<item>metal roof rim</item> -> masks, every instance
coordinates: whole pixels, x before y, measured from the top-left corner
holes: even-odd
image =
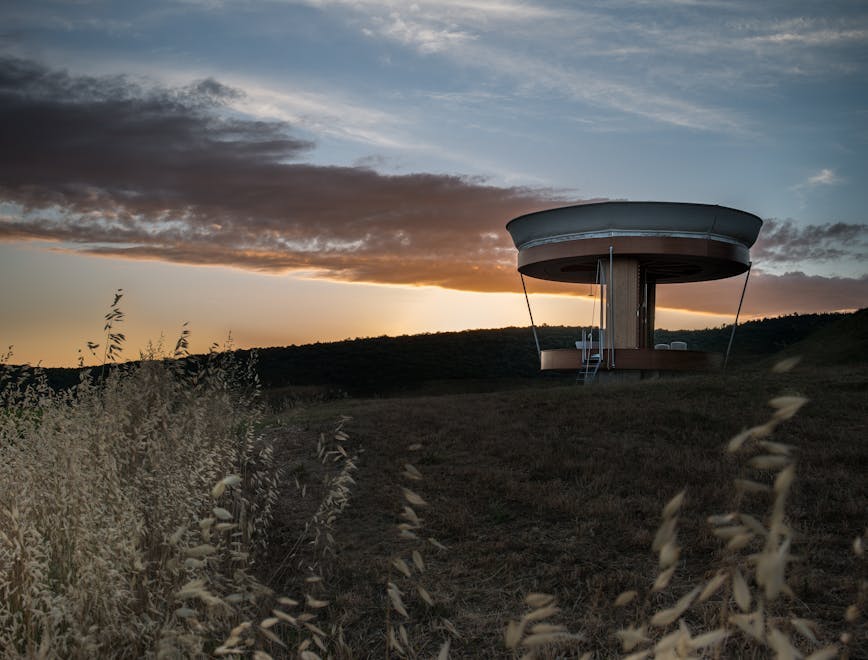
[[[743,242],[728,236],[706,232],[651,231],[635,230],[606,230],[565,234],[530,240],[517,248],[521,250],[548,244],[577,240],[601,238],[631,237],[666,238],[684,238],[700,240],[715,240],[748,248],[750,247]]]
[[[638,207],[644,205],[683,207],[687,206],[713,208],[717,208],[735,212],[753,217],[760,221],[762,227],[763,219],[756,214],[733,207],[723,205],[698,202],[678,202],[654,200],[608,200],[606,201],[598,201],[585,203],[569,204],[562,206],[547,208],[522,214],[508,221],[505,226],[508,230],[509,225],[516,221],[526,217],[560,210],[580,207],[630,205]]]

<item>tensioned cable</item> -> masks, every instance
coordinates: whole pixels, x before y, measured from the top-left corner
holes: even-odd
[[[728,344],[727,350],[724,358],[723,369],[726,369],[730,352],[738,322],[739,317],[749,279],[752,267],[752,262],[749,262],[749,265],[744,283],[742,292],[735,319]]]
[[[537,332],[533,318],[525,283],[523,273],[519,272],[528,310],[533,334],[539,359],[541,359],[541,350]]]
[[[608,364],[611,369],[615,366],[614,342],[615,314],[614,304],[615,302],[615,293],[613,269],[613,245],[609,245],[609,276],[607,286],[607,304],[609,315],[607,319],[607,330],[611,323],[612,332],[609,332],[609,344],[610,348]]]

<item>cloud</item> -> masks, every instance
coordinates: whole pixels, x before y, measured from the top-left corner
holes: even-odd
[[[123,78],[76,77],[21,60],[0,62],[0,200],[21,210],[0,221],[0,236],[8,240],[41,239],[77,244],[79,250],[100,254],[191,263],[209,263],[276,272],[303,270],[338,279],[429,284],[470,288],[474,264],[486,261],[508,264],[514,275],[514,255],[504,225],[512,216],[565,202],[549,190],[495,187],[477,179],[423,173],[389,177],[363,167],[323,167],[302,161],[313,145],[293,136],[289,124],[240,118],[225,106],[242,92],[209,80],[179,89],[142,90]]]
[[[332,136],[379,147],[394,149],[432,149],[431,145],[400,138],[401,129],[407,122],[406,118],[366,106],[334,93],[327,94],[295,88],[290,91],[277,90],[272,86],[248,80],[233,81],[234,86],[244,87],[244,94],[227,102],[230,107],[245,115],[282,121],[297,127],[301,127],[321,136]]]
[[[747,43],[755,44],[796,45],[821,46],[829,46],[847,42],[860,43],[868,39],[868,29],[847,29],[842,27],[835,29],[805,29],[805,23],[804,19],[791,30],[789,25],[778,31],[774,31],[746,39]]]
[[[292,272],[343,281],[422,285],[477,291],[519,291],[514,248],[503,224],[519,214],[572,202],[551,190],[493,186],[477,179],[437,174],[385,175],[363,166],[319,166],[303,161],[315,145],[294,137],[289,123],[244,118],[230,109],[244,92],[210,79],[180,88],[143,90],[122,77],[106,78],[77,77],[24,60],[0,60],[0,210],[0,241],[45,241],[48,247],[108,257],[225,266],[273,273]],[[748,310],[765,313],[860,307],[866,299],[866,278],[824,278],[795,273],[779,276],[756,273],[751,285]],[[853,252],[864,238],[864,227],[838,223],[798,229],[791,221],[770,221],[755,253],[771,261],[836,258],[836,249]],[[660,289],[660,305],[726,313],[733,281]],[[533,291],[575,293],[575,287],[534,280]]]
[[[495,79],[510,80],[521,96],[551,95],[678,127],[715,132],[744,133],[743,120],[728,110],[706,106],[689,100],[682,94],[665,92],[659,83],[648,84],[647,75],[635,75],[647,69],[645,41],[649,41],[647,29],[640,21],[625,22],[616,16],[574,7],[553,9],[528,3],[485,0],[425,0],[411,4],[387,0],[317,0],[315,6],[342,10],[341,18],[350,13],[352,22],[360,21],[365,35],[398,43],[426,55],[438,54],[462,68],[471,67],[484,70]],[[642,57],[639,68],[632,66],[622,75],[613,75],[608,66],[601,66],[600,59],[627,56]],[[625,38],[625,31],[642,38]],[[655,33],[654,40],[661,41],[661,35]],[[575,25],[584,28],[577,34]]]
[[[800,203],[803,208],[808,194],[808,193],[822,187],[834,186],[844,181],[835,171],[829,168],[822,168],[817,172],[809,176],[804,180],[790,187],[789,190],[793,192]]]
[[[799,192],[821,186],[829,186],[841,183],[842,179],[837,175],[835,171],[829,168],[823,168],[814,174],[809,176],[803,181],[790,187],[790,190]]]
[[[753,260],[757,263],[793,263],[809,261],[824,261],[846,259],[865,262],[868,258],[868,224],[829,223],[818,225],[799,226],[791,220],[766,219],[759,237],[751,252]]]
[[[383,34],[404,44],[415,46],[422,54],[430,54],[446,50],[457,46],[464,41],[472,40],[474,36],[469,32],[447,28],[434,28],[425,24],[403,18],[397,14],[392,14],[387,24],[382,29]]]
[[[396,0],[318,0],[312,4],[331,11],[338,19],[356,26],[371,39],[387,40],[428,55],[437,53],[460,69],[473,68],[484,70],[489,82],[511,84],[515,94],[531,96],[544,95],[687,129],[752,136],[759,129],[731,103],[719,101],[722,89],[735,93],[732,98],[770,88],[785,88],[788,79],[858,74],[861,70],[858,48],[868,34],[868,14],[862,8],[837,9],[822,16],[810,16],[784,3],[758,9],[753,2],[637,1],[597,3],[563,3],[555,9],[539,3],[423,0],[407,4]]]
[[[838,183],[839,179],[833,170],[826,168],[824,168],[816,174],[808,178],[806,182],[807,186],[826,185],[832,185]]]
[[[308,0],[308,4],[319,7],[334,6],[344,8],[348,7],[360,11],[378,14],[403,9],[408,9],[417,14],[427,16],[436,16],[445,20],[462,21],[489,22],[493,20],[520,23],[524,21],[564,17],[564,12],[526,2],[517,2],[513,0],[418,0],[410,4],[402,0]]]
[[[814,276],[799,272],[791,272],[780,275],[758,272],[751,273],[742,312],[748,316],[771,316],[792,313],[810,313],[849,310],[865,307],[868,302],[868,275],[854,278]],[[735,314],[744,279],[743,277],[695,284],[662,285],[657,288],[657,305],[667,307],[704,311],[721,314]]]

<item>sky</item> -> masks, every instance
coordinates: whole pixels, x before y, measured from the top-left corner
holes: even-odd
[[[506,222],[523,213],[592,200],[653,200],[721,204],[753,213],[764,219],[743,312],[745,317],[857,309],[868,305],[868,4],[854,0],[613,0],[558,2],[546,0],[162,0],[134,1],[0,2],[0,347],[13,346],[13,362],[72,365],[87,341],[103,342],[102,318],[116,289],[124,290],[126,359],[162,337],[170,348],[187,321],[194,353],[229,338],[239,347],[276,346],[361,337],[529,324]],[[744,278],[658,287],[657,326],[671,329],[719,326],[733,321]],[[537,280],[527,281],[536,323],[589,325],[594,319],[589,287],[557,291]]]

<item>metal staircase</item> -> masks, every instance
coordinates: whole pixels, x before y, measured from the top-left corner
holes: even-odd
[[[579,349],[581,358],[581,366],[576,375],[576,383],[590,384],[595,380],[601,365],[602,359],[602,352],[600,339],[605,336],[605,332],[597,328],[592,328],[582,329],[581,336],[581,340],[576,342],[576,348]],[[594,334],[595,330],[597,334],[597,341],[594,340]]]
[[[583,361],[583,366],[578,372],[576,378],[576,383],[582,383],[586,385],[594,382],[602,361],[599,353],[589,357],[587,360]]]

